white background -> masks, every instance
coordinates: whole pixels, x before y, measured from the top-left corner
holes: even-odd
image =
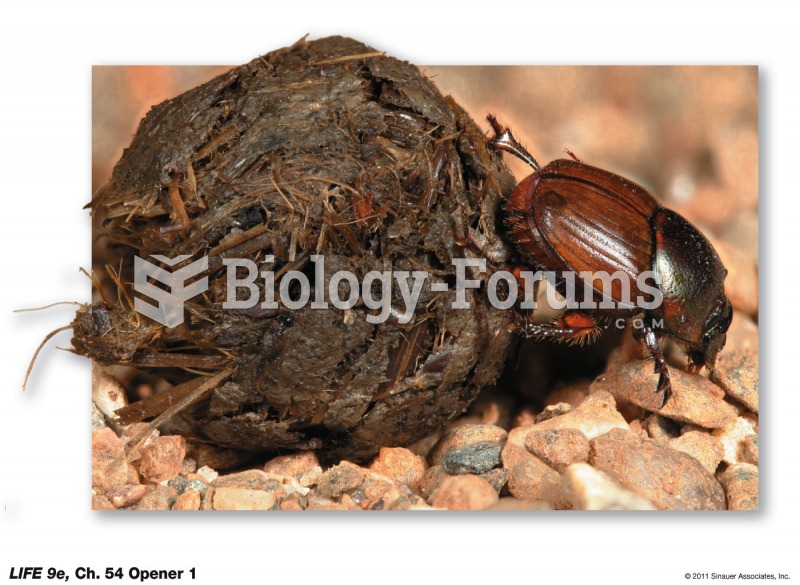
[[[11,566],[94,567],[197,568],[199,583],[339,580],[333,577],[391,582],[451,578],[459,582],[552,581],[680,583],[686,572],[783,572],[800,581],[798,554],[797,327],[793,299],[798,289],[797,263],[800,82],[798,18],[785,2],[551,2],[543,3],[329,2],[288,3],[164,0],[131,2],[5,2],[0,13],[0,312],[2,348],[0,411],[0,579],[8,579]],[[62,333],[41,356],[24,396],[20,388],[30,356],[47,331],[70,322],[74,306],[14,315],[11,310],[63,300],[89,300],[90,284],[77,268],[90,266],[90,221],[82,206],[90,200],[91,154],[90,90],[92,64],[235,64],[291,43],[309,31],[312,38],[344,33],[416,64],[752,64],[760,65],[761,369],[761,509],[760,513],[588,513],[250,514],[90,513],[89,362],[55,348],[69,346],[69,333]]]

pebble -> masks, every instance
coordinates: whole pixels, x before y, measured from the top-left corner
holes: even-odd
[[[432,496],[431,503],[433,507],[455,510],[484,510],[490,507],[499,500],[497,492],[485,479],[475,475],[460,475],[447,477]]]
[[[346,493],[341,496],[340,500],[340,504],[342,505],[345,510],[360,510],[359,506],[354,502],[349,494]]]
[[[558,487],[561,479],[559,474],[538,458],[530,453],[525,448],[512,443],[508,443],[502,453],[503,466],[508,470],[508,478],[507,487],[510,494],[520,500],[533,501],[542,501],[550,503],[558,501]]]
[[[202,466],[197,469],[196,474],[204,478],[209,484],[219,477],[219,473],[207,466]]]
[[[201,493],[195,490],[188,490],[178,496],[171,510],[192,511],[199,510],[202,498]]]
[[[187,456],[191,457],[196,460],[198,467],[206,466],[219,472],[240,467],[244,465],[248,459],[248,455],[244,453],[231,449],[217,447],[204,443],[190,442],[187,448]]]
[[[589,463],[610,476],[623,487],[644,497],[660,509],[686,509],[690,510],[707,509],[725,509],[725,497],[721,485],[696,459],[650,439],[642,439],[630,432],[616,429],[592,441]]]
[[[169,510],[175,502],[178,495],[176,490],[170,486],[157,485],[150,488],[148,493],[133,507],[138,510]]]
[[[641,419],[636,419],[629,422],[630,430],[642,438],[650,438],[642,423]]]
[[[480,467],[486,463],[480,464],[480,452],[487,448],[489,443],[502,446],[508,437],[508,433],[500,427],[494,425],[472,424],[463,424],[449,430],[434,447],[428,456],[431,465],[445,464],[445,457],[452,452],[456,452],[455,460],[451,459],[451,465],[458,466],[461,460],[466,468],[473,462]],[[491,466],[482,471],[487,471],[492,468]],[[474,445],[480,445],[477,449]]]
[[[91,419],[92,433],[103,429],[107,427],[104,415],[97,407],[93,401],[92,406],[92,414]]]
[[[479,474],[485,473],[501,464],[501,452],[504,445],[491,441],[481,441],[459,449],[451,449],[445,454],[443,462],[445,471],[450,475]]]
[[[121,440],[114,431],[109,428],[105,427],[92,435],[92,449],[93,461],[100,463],[105,463],[124,456],[124,446]]]
[[[184,459],[182,464],[180,473],[183,475],[193,474],[197,469],[197,462],[192,458],[188,457]]]
[[[186,440],[181,436],[175,435],[157,437],[151,444],[140,451],[139,472],[145,480],[154,483],[159,483],[167,480],[179,474],[181,470],[183,461],[186,454]]]
[[[407,486],[375,481],[370,483],[378,484],[374,492],[376,495],[380,489],[380,495],[371,497],[369,503],[366,507],[362,504],[362,508],[373,510],[405,510],[414,508],[418,506],[428,507],[424,500],[412,492]],[[364,491],[369,496],[373,492],[372,485]]]
[[[280,502],[280,510],[296,511],[300,511],[305,509],[303,505],[304,500],[303,497],[298,494],[291,494]]]
[[[534,417],[532,424],[540,423],[562,415],[567,413],[574,409],[572,405],[565,402],[561,402],[544,407],[546,408]]]
[[[209,486],[206,490],[205,494],[202,495],[201,501],[200,510],[213,510],[213,499],[215,488]]]
[[[387,479],[382,480],[368,479],[358,488],[346,494],[362,509],[385,509],[395,500],[401,496],[395,484]]]
[[[283,485],[281,486],[285,495],[284,497],[296,494],[301,496],[305,496],[309,494],[312,488],[302,486],[296,478],[292,477],[287,478],[286,476],[277,476],[279,477],[283,477],[284,481]]]
[[[754,415],[744,415],[737,418],[732,425],[724,429],[714,431],[713,435],[719,439],[723,446],[724,452],[722,461],[729,465],[733,465],[744,461],[744,443],[748,436],[753,436],[757,435],[757,420]]]
[[[526,437],[525,448],[531,453],[543,461],[559,473],[563,473],[566,468],[573,463],[587,462],[589,453],[589,441],[579,430],[571,429],[537,430],[536,426]]]
[[[510,430],[506,444],[506,448],[509,445],[514,445],[523,449],[524,449],[527,436],[535,427],[535,423],[533,423],[528,425],[515,427]],[[502,452],[501,454],[501,460],[502,458]]]
[[[92,494],[92,510],[100,511],[105,510],[116,510],[115,506],[112,503],[108,498],[103,495],[99,494]]]
[[[213,501],[214,510],[269,510],[275,505],[276,501],[275,493],[258,489],[249,489],[229,487],[217,487],[214,492]]]
[[[669,447],[687,454],[693,457],[700,462],[707,471],[714,474],[724,455],[724,448],[721,441],[717,438],[705,432],[690,431],[668,442]]]
[[[562,478],[561,487],[562,498],[577,510],[655,510],[653,504],[645,498],[622,487],[608,475],[585,463],[575,463],[567,468]]]
[[[436,509],[429,505],[424,502],[419,503],[410,505],[406,510],[413,511],[432,511]]]
[[[136,484],[141,483],[141,478],[135,466],[133,465],[128,465],[127,479],[126,483],[131,484]]]
[[[92,486],[99,491],[103,492],[112,487],[129,483],[129,466],[125,461],[124,447],[119,437],[108,427],[95,432],[92,436]]]
[[[306,487],[310,487],[316,485],[322,476],[323,472],[321,466],[315,466],[305,473],[299,478],[299,482],[301,486]]]
[[[400,484],[406,485],[412,490],[417,490],[420,482],[427,468],[427,461],[422,457],[413,453],[409,450],[404,448],[392,448],[384,447],[370,465],[368,469],[387,477]]]
[[[488,481],[499,495],[508,482],[509,472],[507,468],[495,468],[479,476]]]
[[[743,442],[743,448],[742,457],[745,462],[758,465],[758,444],[759,440],[757,435],[747,435]]]
[[[219,477],[210,484],[216,489],[223,488],[232,488],[275,492],[282,487],[281,477],[272,475],[257,469],[240,472]]]
[[[660,416],[710,429],[724,428],[732,423],[736,416],[734,409],[723,400],[724,392],[714,384],[701,376],[686,373],[673,368],[669,369],[673,392],[666,404],[661,408],[662,394],[655,392],[658,380],[658,374],[653,373],[653,360],[639,360],[625,365],[620,368],[602,375],[593,382],[591,391],[596,392],[603,390],[609,392],[618,399],[630,402],[651,412],[657,412]]]
[[[105,495],[112,503],[117,508],[123,508],[134,504],[138,502],[145,496],[148,491],[148,487],[140,484],[126,484],[113,487],[106,491]]]
[[[423,475],[418,486],[418,490],[421,496],[426,499],[429,499],[438,488],[442,481],[450,476],[444,471],[444,465],[435,465],[428,468]]]
[[[573,429],[580,431],[589,440],[606,433],[615,428],[629,430],[628,424],[616,408],[615,398],[608,392],[597,390],[583,401],[578,407],[563,414],[536,424],[534,428],[538,430]]]
[[[100,365],[92,364],[92,398],[93,402],[102,413],[111,420],[118,418],[114,411],[127,405],[127,396],[121,384],[113,377],[104,371]]]
[[[365,478],[365,470],[354,464],[343,460],[343,462],[333,467],[322,474],[318,482],[316,492],[321,498],[333,499],[339,496],[345,492],[359,487]]]
[[[711,375],[711,379],[723,389],[727,395],[745,406],[753,412],[758,413],[759,385],[759,359],[757,353],[749,351],[723,351],[718,358],[715,369]]]
[[[535,501],[528,501],[520,500],[514,497],[502,497],[494,504],[488,510],[508,511],[553,510],[552,506],[545,502]]]
[[[729,510],[746,510],[751,511],[758,510],[759,505],[758,484],[758,467],[749,463],[739,463],[730,467],[718,477],[725,490]]]
[[[347,508],[342,504],[338,502],[312,494],[308,498],[305,510],[346,510]]]
[[[169,485],[175,488],[180,495],[188,488],[188,478],[182,475],[179,475],[172,478],[166,482],[166,485]],[[204,485],[206,484],[201,480],[196,482],[196,483]]]
[[[190,474],[185,477],[181,476],[177,476],[169,480],[166,484],[173,487],[181,494],[187,491],[197,491],[202,495],[207,488],[208,484],[204,477],[195,474]]]
[[[680,435],[680,429],[677,423],[669,419],[656,414],[651,414],[645,421],[644,426],[650,438],[662,443],[667,443]]]
[[[276,475],[291,476],[299,478],[313,469],[319,466],[319,461],[314,451],[301,451],[296,453],[276,457],[268,461],[264,466],[263,470],[268,473]]]

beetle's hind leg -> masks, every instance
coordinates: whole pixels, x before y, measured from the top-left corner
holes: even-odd
[[[515,139],[508,128],[501,125],[497,120],[494,115],[488,113],[487,119],[496,135],[488,141],[489,145],[512,154],[516,156],[525,162],[535,170],[540,171],[541,167],[534,157]]]
[[[598,338],[602,331],[596,320],[586,312],[578,311],[568,311],[555,321],[547,324],[537,324],[526,319],[523,315],[517,314],[511,329],[528,337],[562,342],[566,342],[572,345],[577,344],[592,343]]]

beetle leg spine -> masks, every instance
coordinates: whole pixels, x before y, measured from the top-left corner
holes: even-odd
[[[547,340],[567,343],[571,345],[578,345],[591,344],[601,335],[602,329],[593,318],[584,313],[569,313],[548,324],[537,324],[533,323],[520,314],[512,324],[512,330],[521,334],[528,338],[534,338],[538,340]],[[569,326],[568,319],[573,316],[585,319],[588,323],[582,326]]]
[[[499,123],[494,115],[488,113],[487,118],[495,134],[494,138],[489,139],[488,144],[499,149],[510,153],[524,161],[536,171],[541,171],[541,166],[531,154],[515,139],[510,130]]]

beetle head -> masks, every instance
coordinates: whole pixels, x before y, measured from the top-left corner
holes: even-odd
[[[733,313],[731,303],[723,294],[709,316],[704,326],[701,341],[688,345],[688,352],[691,370],[699,371],[704,365],[710,370],[714,369],[717,356],[724,346],[726,341],[726,333],[730,325]]]
[[[655,232],[656,248],[654,267],[661,276],[660,288],[663,295],[663,304],[656,312],[663,320],[663,332],[687,348],[691,370],[697,371],[704,366],[713,368],[717,355],[725,345],[726,335],[732,316],[732,306],[724,292],[724,282],[727,272],[719,257],[711,244],[698,230],[682,217],[674,212],[664,209],[655,216],[653,225]]]

